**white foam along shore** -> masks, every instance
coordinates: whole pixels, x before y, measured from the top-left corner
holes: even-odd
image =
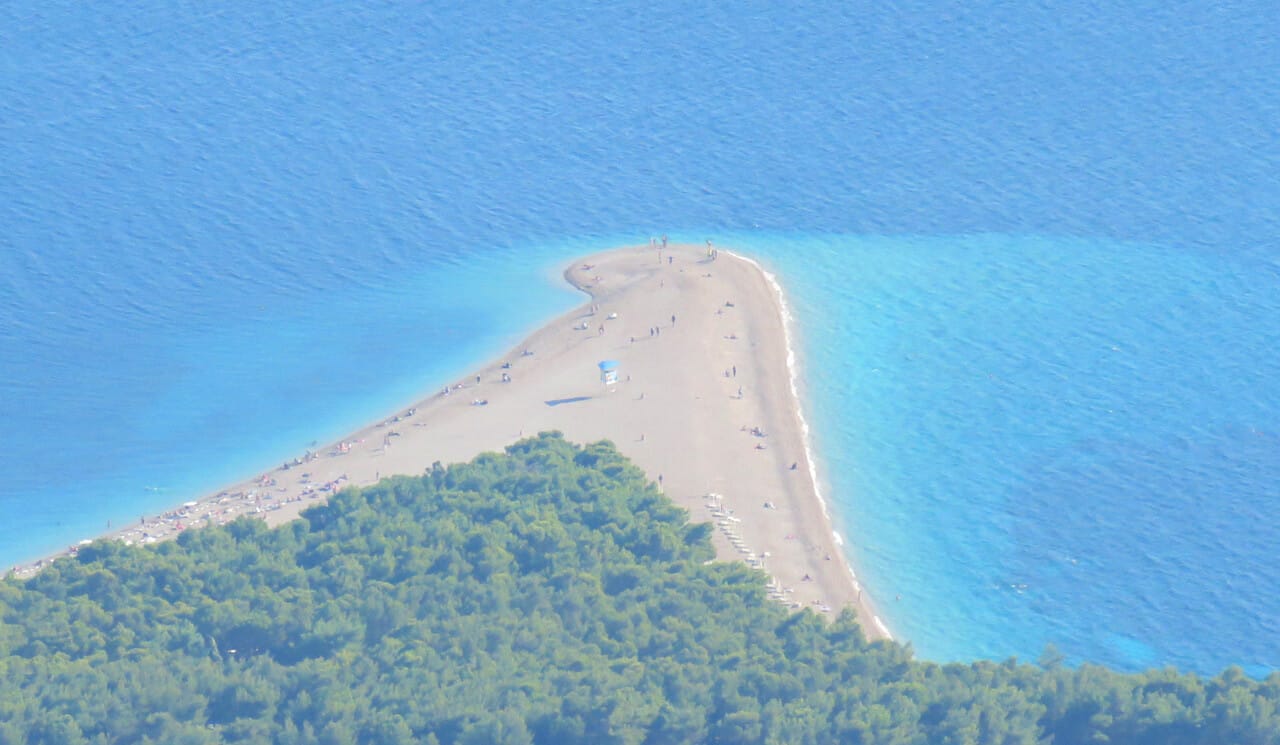
[[[804,404],[799,389],[800,371],[796,347],[795,320],[783,288],[776,275],[766,269],[755,259],[730,251],[723,252],[753,266],[766,279],[775,295],[783,322],[784,341],[786,348],[786,360],[791,392],[804,443],[805,456],[813,486],[813,492],[827,520],[832,520],[827,500],[822,489],[823,483],[819,476],[810,427],[804,413]],[[859,596],[863,595],[863,588],[849,559],[845,555],[844,560],[848,569],[850,580]],[[871,613],[872,622],[885,638],[894,639],[892,633],[878,615]],[[832,527],[833,540],[843,556],[844,542],[842,535]]]
[[[888,638],[888,631],[871,609],[841,550],[818,484],[808,427],[800,409],[797,362],[788,325],[792,322],[779,282],[751,259],[685,245],[655,250],[648,246],[615,249],[578,260],[565,273],[566,280],[589,295],[589,301],[533,332],[512,350],[440,391],[311,454],[110,534],[119,539],[145,543],[173,538],[185,530],[252,515],[277,526],[341,488],[369,485],[390,474],[420,474],[434,462],[460,462],[545,430],[558,430],[575,443],[609,439],[697,521],[711,520],[722,527],[712,538],[721,559],[742,560],[769,573],[769,595],[794,608],[810,607],[823,614],[854,608],[869,638]],[[617,360],[622,371],[615,386],[602,386],[597,365],[603,359]]]

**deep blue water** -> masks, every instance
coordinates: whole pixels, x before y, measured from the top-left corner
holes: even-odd
[[[0,10],[0,562],[27,558],[264,467],[392,410],[498,351],[576,299],[557,282],[559,266],[583,251],[664,232],[746,248],[779,273],[794,301],[815,443],[852,554],[892,627],[928,658],[1031,657],[1052,641],[1073,660],[1214,671],[1236,661],[1257,672],[1275,668],[1280,576],[1268,561],[1280,463],[1277,278],[1280,151],[1275,8],[1266,3],[1133,3],[1124,8],[921,2],[818,8],[771,3],[566,5],[285,2],[267,4],[17,2]]]

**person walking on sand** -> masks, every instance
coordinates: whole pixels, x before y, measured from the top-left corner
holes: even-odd
[[[671,317],[671,323],[673,327],[676,325],[676,316],[673,314]]]

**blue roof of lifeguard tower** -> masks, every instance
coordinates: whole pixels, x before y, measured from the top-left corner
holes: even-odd
[[[598,363],[598,367],[603,371],[607,371],[614,370],[620,365],[616,360],[605,360]]]

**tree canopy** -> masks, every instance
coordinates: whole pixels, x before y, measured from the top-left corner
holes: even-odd
[[[829,622],[807,610],[793,614],[767,598],[764,575],[737,563],[716,562],[707,524],[693,524],[607,441],[579,447],[552,433],[521,441],[502,453],[342,492],[274,531],[253,518],[185,533],[176,541],[143,548],[99,541],[28,580],[0,582],[0,745],[11,743],[508,743],[644,743],[1279,743],[1280,674],[1257,682],[1234,668],[1211,680],[1166,669],[1128,676],[1094,666],[1066,669],[1050,654],[1036,667],[1014,661],[942,665],[914,660],[908,646],[866,641],[851,613]]]

